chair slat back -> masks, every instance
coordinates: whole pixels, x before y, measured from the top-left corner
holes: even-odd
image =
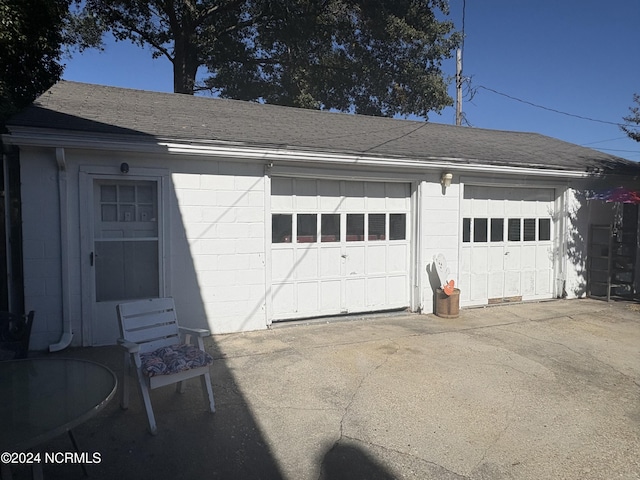
[[[141,353],[154,350],[160,347],[179,344],[179,332],[174,302],[172,298],[160,298],[156,299],[147,299],[119,304],[117,308],[122,338],[127,341],[139,344]]]

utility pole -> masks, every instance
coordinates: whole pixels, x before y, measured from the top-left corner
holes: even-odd
[[[462,123],[462,53],[460,48],[458,48],[456,54],[456,119],[456,125],[461,127]]]

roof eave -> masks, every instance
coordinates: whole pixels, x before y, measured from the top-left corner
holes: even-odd
[[[68,148],[98,150],[107,150],[138,153],[163,153],[171,155],[181,155],[250,160],[272,163],[287,163],[324,164],[402,169],[418,171],[453,170],[460,172],[497,173],[513,175],[525,175],[542,177],[571,178],[584,178],[592,175],[588,171],[546,168],[538,165],[514,166],[488,163],[480,159],[472,158],[431,156],[427,155],[416,158],[399,156],[394,157],[353,152],[342,152],[320,151],[298,147],[253,145],[236,142],[171,139],[158,138],[143,135],[139,136],[104,134],[99,137],[85,133],[36,128],[9,126],[10,134],[2,135],[3,142],[8,145],[53,148]]]

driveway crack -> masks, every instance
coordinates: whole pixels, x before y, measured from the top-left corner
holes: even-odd
[[[384,359],[364,374],[360,379],[344,409],[340,421],[339,432],[339,436],[328,451],[324,458],[326,458],[330,456],[344,438],[352,438],[350,437],[346,437],[344,433],[344,422],[364,382],[374,373],[389,361],[391,357],[395,355],[399,351],[400,347],[396,341],[392,339],[391,344],[396,347],[392,352],[388,353]],[[325,467],[324,459],[320,466],[319,475],[318,479],[323,478]],[[358,440],[363,443],[367,443],[360,440]]]

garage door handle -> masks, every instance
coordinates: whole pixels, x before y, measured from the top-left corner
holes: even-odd
[[[342,254],[341,257],[346,259],[347,258],[347,254]]]
[[[504,256],[509,255],[510,251],[509,253],[508,251],[503,254],[506,255]]]

